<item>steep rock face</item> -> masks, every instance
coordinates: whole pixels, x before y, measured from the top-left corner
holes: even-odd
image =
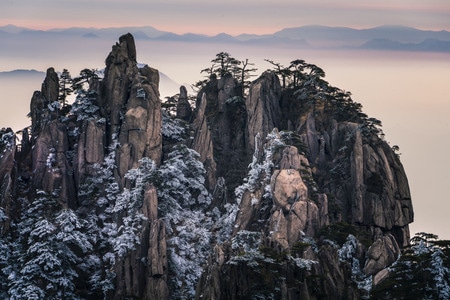
[[[59,79],[57,74],[54,69],[55,68],[48,68],[47,70],[45,79],[42,85],[41,92],[43,96],[49,103],[58,100],[59,92]]]
[[[129,297],[138,297],[144,299],[169,299],[170,293],[167,283],[168,279],[167,276],[168,268],[166,238],[165,224],[162,220],[158,218],[158,201],[155,187],[147,183],[145,189],[142,210],[143,216],[147,219],[143,221],[142,228],[140,235],[140,246],[121,261],[115,265],[117,280],[117,285],[114,294],[114,299],[121,299]],[[143,259],[147,260],[145,264],[141,263]]]
[[[107,139],[108,145],[114,139],[114,135],[119,136],[120,147],[118,151],[119,168],[118,172],[120,177],[123,177],[128,169],[136,167],[140,158],[146,156],[159,163],[161,159],[162,143],[160,132],[162,119],[161,114],[161,104],[159,98],[159,78],[158,71],[147,66],[138,69],[136,61],[136,51],[133,37],[130,33],[121,37],[110,53],[106,60],[105,78],[102,80],[100,104],[104,109],[104,114],[107,119]]]
[[[134,46],[134,38],[130,35],[125,35],[120,38],[118,43],[113,47],[111,52],[106,59],[106,63],[105,76],[103,80],[102,88],[103,96],[100,103],[101,107],[105,109],[105,115],[109,116],[111,129],[110,135],[119,131],[117,127],[119,127],[121,123],[121,113],[128,100],[131,83],[133,78],[139,72],[136,63],[136,54]],[[110,136],[108,140],[112,140]]]
[[[180,92],[177,104],[176,110],[176,114],[177,118],[178,118],[185,121],[190,121],[190,120],[192,116],[192,109],[188,100],[187,90],[185,86],[181,86],[180,88]]]
[[[69,147],[66,127],[62,124],[56,121],[51,121],[45,125],[43,129],[36,138],[32,154],[33,186],[36,190],[42,190],[48,193],[52,193],[59,190],[58,197],[64,208],[76,208],[76,191],[73,173],[73,169],[66,156]]]
[[[0,167],[0,185],[2,217],[6,213],[8,223],[0,220],[2,234],[8,230],[10,220],[17,220],[23,209],[32,209],[37,194],[53,196],[62,208],[76,211],[81,217],[96,219],[96,226],[108,221],[110,211],[123,209],[114,202],[108,203],[112,198],[119,202],[120,193],[127,199],[126,189],[136,189],[137,183],[125,178],[130,169],[138,169],[141,158],[149,158],[159,165],[162,156],[161,119],[161,104],[158,91],[159,77],[158,71],[147,66],[138,69],[133,37],[129,34],[121,37],[106,60],[105,78],[86,80],[70,112],[64,112],[51,104],[59,98],[59,79],[53,68],[49,68],[41,90],[34,93],[30,104],[31,128],[31,140],[28,136],[28,128],[22,131],[22,147],[15,146],[15,137],[12,132],[2,132]],[[113,291],[103,292],[111,299],[122,299],[132,297],[144,299],[169,299],[170,293],[167,283],[168,266],[165,225],[158,215],[158,199],[154,185],[148,184],[143,188],[141,205],[136,213],[142,214],[141,231],[136,233],[139,241],[126,255],[116,256],[114,265],[106,273],[114,270]],[[115,215],[115,220],[133,216],[129,210]],[[26,200],[27,206],[14,200],[20,197]],[[91,297],[97,291],[80,291]],[[111,253],[107,253],[101,260],[111,257]],[[118,226],[123,225],[123,221],[116,221]],[[103,216],[101,221],[97,219],[97,214]],[[50,210],[46,213],[50,216],[54,212]],[[101,243],[111,243],[107,239]]]
[[[212,188],[216,183],[216,171],[217,167],[216,163],[214,159],[214,152],[213,145],[210,132],[205,114],[207,102],[205,93],[203,95],[197,109],[196,116],[194,120],[192,125],[195,132],[194,138],[191,147],[199,153],[201,162],[203,163],[207,172],[207,178],[208,186]]]
[[[76,174],[76,178],[79,182],[84,182],[86,176],[91,175],[95,173],[94,169],[96,164],[100,164],[104,160],[106,139],[105,138],[105,125],[97,123],[95,120],[87,120],[82,123],[82,128],[77,145],[77,156],[75,162],[74,162]]]
[[[386,142],[365,136],[364,128],[354,123],[341,123],[316,136],[313,140],[319,142],[321,150],[316,152],[316,156],[310,155],[316,162],[313,169],[319,178],[323,178],[324,191],[335,195],[338,208],[333,214],[340,220],[355,224],[369,226],[375,235],[381,230],[390,232],[395,236],[398,243],[403,247],[407,245],[409,238],[408,224],[413,221],[413,211],[408,183],[404,170],[398,158]],[[350,199],[349,203],[346,199]]]
[[[124,150],[119,156],[121,168],[119,172],[121,175],[129,169],[137,167],[138,160],[143,157],[149,157],[159,164],[161,157],[161,150],[162,146],[160,133],[162,120],[161,113],[161,104],[159,99],[158,82],[149,82],[151,78],[137,75],[131,85],[131,91],[128,99],[123,123],[120,129],[119,141]],[[143,69],[151,70],[147,65]],[[154,68],[152,72],[157,72]]]
[[[246,104],[248,118],[247,127],[248,150],[255,152],[254,161],[247,182],[260,182],[243,191],[230,243],[216,246],[215,254],[199,284],[198,298],[236,299],[252,295],[273,296],[285,299],[314,299],[322,297],[329,299],[357,299],[368,293],[362,286],[369,286],[373,279],[378,283],[385,274],[386,268],[396,260],[401,248],[407,245],[409,238],[408,224],[412,222],[413,216],[408,183],[402,166],[392,149],[363,123],[339,121],[316,104],[313,111],[307,109],[308,103],[296,106],[306,108],[295,115],[289,112],[289,120],[284,122],[282,112],[287,112],[286,108],[277,106],[298,100],[292,91],[285,91],[287,95],[281,95],[278,79],[271,74],[265,73],[252,84]],[[279,268],[296,278],[306,278],[301,282],[280,282],[270,274]],[[276,127],[292,130],[294,124],[296,128],[293,134],[271,131]],[[283,268],[278,265],[283,254],[288,258]],[[331,246],[326,243],[327,237],[340,242]],[[309,281],[310,276],[320,276],[320,281]],[[279,137],[263,147],[265,139],[273,140],[275,135]],[[320,292],[312,288],[315,284],[320,286]],[[349,258],[354,256],[359,263],[355,267],[355,261]],[[337,237],[341,235],[348,236],[347,240]],[[310,244],[311,238],[320,244]],[[286,141],[294,144],[285,145]]]
[[[247,98],[246,107],[248,119],[247,133],[248,151],[252,154],[255,148],[254,138],[258,133],[263,137],[264,137],[273,130],[272,129],[279,126],[281,117],[279,103],[281,96],[281,88],[278,77],[272,72],[266,72],[252,84],[249,90],[249,94]]]
[[[161,126],[162,122],[161,107],[161,102],[159,98],[159,72],[147,65],[139,69],[136,62],[136,52],[133,35],[128,34],[121,37],[118,44],[114,46],[106,61],[105,76],[101,83],[101,94],[100,101],[106,109],[104,113],[107,121],[107,142],[117,139],[118,145],[116,151],[117,168],[119,179],[123,186],[127,185],[124,175],[131,169],[137,168],[141,158],[148,157],[159,165],[162,155],[162,145]],[[143,214],[147,219],[142,226],[143,230],[140,234],[140,246],[128,256],[116,264],[117,283],[114,299],[120,299],[127,297],[142,297],[150,299],[154,296],[165,300],[169,294],[167,284],[167,267],[165,231],[164,223],[157,218],[157,199],[154,187],[147,187],[144,195],[143,206]],[[143,259],[147,261],[147,265],[142,264]]]
[[[358,299],[369,296],[370,285],[381,282],[409,239],[408,225],[414,218],[407,179],[399,159],[368,122],[313,94],[306,100],[298,96],[303,90],[281,89],[278,78],[273,72],[266,72],[252,83],[246,100],[235,78],[229,73],[218,79],[213,75],[199,93],[195,111],[191,113],[185,88],[181,88],[176,116],[169,117],[174,134],[162,140],[162,115],[158,89],[159,71],[147,66],[138,69],[133,37],[129,34],[121,37],[106,60],[105,77],[88,83],[88,90],[82,90],[73,110],[65,115],[59,110],[50,106],[58,95],[58,78],[53,69],[49,69],[41,91],[34,94],[31,103],[31,139],[24,129],[22,143],[16,146],[13,131],[2,131],[0,146],[0,208],[7,217],[0,220],[1,235],[10,230],[9,221],[20,222],[24,210],[33,208],[36,194],[42,190],[55,197],[64,209],[71,209],[90,226],[82,229],[97,236],[90,241],[96,249],[83,256],[96,258],[79,266],[79,277],[73,280],[82,298],[135,299],[167,299],[178,297],[192,298],[196,281],[196,299],[248,299],[252,297],[283,299]],[[88,105],[92,110],[85,114],[79,105]],[[198,281],[202,266],[205,271]],[[23,238],[16,232],[14,238]]]
[[[49,104],[53,102],[58,100],[59,92],[59,81],[58,76],[54,69],[55,68],[47,68],[46,76],[42,85],[41,91],[35,91],[31,100],[30,105],[30,115],[32,122],[32,133],[36,133],[43,129],[45,123],[50,120],[52,114],[54,115],[56,114],[48,109]]]
[[[234,188],[241,183],[239,182],[245,174],[245,168],[248,163],[248,157],[246,151],[246,140],[245,131],[247,120],[247,116],[244,101],[241,94],[242,90],[238,85],[235,78],[233,78],[231,74],[227,74],[218,80],[214,76],[199,93],[197,99],[197,106],[198,108],[204,96],[206,100],[205,116],[211,134],[214,156],[217,166],[217,176],[225,178],[228,190],[228,194],[232,195]]]

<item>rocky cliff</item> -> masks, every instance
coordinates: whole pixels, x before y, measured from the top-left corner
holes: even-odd
[[[38,298],[143,299],[358,299],[370,297],[370,290],[388,275],[389,269],[409,240],[408,224],[414,220],[407,178],[399,158],[383,138],[379,121],[365,115],[348,94],[327,84],[316,66],[304,64],[290,85],[281,84],[276,72],[267,71],[251,83],[246,94],[242,85],[231,73],[213,74],[199,91],[195,107],[190,106],[185,87],[181,88],[175,113],[162,108],[158,90],[159,78],[158,71],[148,66],[138,67],[133,36],[128,34],[121,37],[106,59],[106,68],[103,73],[85,72],[78,78],[77,99],[68,107],[58,105],[59,85],[58,74],[50,67],[41,90],[34,93],[31,102],[31,126],[20,132],[21,142],[10,129],[2,129],[0,144],[0,201],[2,295],[14,295],[18,300],[23,290]],[[46,252],[56,262],[51,266],[38,254]]]

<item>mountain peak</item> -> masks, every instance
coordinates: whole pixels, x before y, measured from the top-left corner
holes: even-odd
[[[351,95],[325,82],[325,72],[319,67],[298,58],[287,68],[279,67],[264,72],[251,82],[244,81],[245,70],[227,53],[218,54],[219,64],[210,70],[209,79],[200,83],[197,96],[192,102],[184,86],[164,103],[159,98],[160,71],[136,61],[137,51],[134,36],[129,33],[121,36],[106,57],[103,77],[93,70],[83,69],[76,79],[48,68],[40,91],[33,93],[30,106],[31,126],[22,130],[20,147],[12,130],[1,129],[0,137],[0,194],[5,195],[0,203],[0,266],[6,269],[13,265],[21,281],[0,271],[0,295],[19,293],[31,284],[40,288],[41,298],[52,298],[64,289],[63,298],[103,298],[117,299],[126,298],[151,299],[218,299],[281,298],[285,295],[305,295],[309,298],[319,297],[360,299],[369,295],[373,278],[384,278],[409,242],[409,225],[414,218],[407,178],[398,156],[382,137],[381,122],[364,114]],[[72,104],[65,103],[70,85],[77,97]],[[30,261],[36,266],[30,274]]]

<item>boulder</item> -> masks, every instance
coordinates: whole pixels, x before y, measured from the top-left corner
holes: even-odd
[[[367,254],[367,259],[363,270],[366,275],[374,275],[386,268],[396,261],[400,253],[400,249],[394,237],[390,234],[386,234],[386,235],[379,238],[369,247]]]
[[[288,240],[290,245],[291,245],[300,240],[305,236],[310,237],[314,237],[316,232],[319,228],[320,220],[319,210],[316,204],[312,202],[308,201],[298,201],[293,204],[289,213],[287,216],[288,224]]]
[[[285,169],[283,170],[275,170],[271,178],[271,183],[270,183],[272,195],[275,203],[278,207],[282,208],[284,212],[289,212],[293,203],[297,201],[307,201],[308,197],[308,192],[307,187],[303,181],[298,171],[293,169]]]

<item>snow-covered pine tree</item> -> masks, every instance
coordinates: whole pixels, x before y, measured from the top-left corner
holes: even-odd
[[[195,288],[202,271],[202,261],[206,261],[211,249],[213,221],[212,216],[207,212],[211,203],[211,197],[205,186],[205,176],[206,172],[202,163],[198,159],[200,154],[182,144],[177,146],[168,154],[168,158],[161,166],[158,171],[159,178],[157,188],[159,203],[159,210],[166,223],[166,227],[169,237],[167,241],[168,246],[170,271],[172,276],[173,299],[192,299],[195,295]]]
[[[373,290],[371,295],[373,299],[450,299],[450,241],[446,240],[438,240],[438,236],[429,233],[419,232],[411,240],[411,247],[403,252],[399,258],[390,268],[390,276],[386,279]]]
[[[5,234],[4,229],[4,222],[8,219],[2,208],[0,208],[0,299],[7,299],[7,275],[5,271],[4,273],[4,269],[8,266],[10,262],[10,248],[9,250],[10,243]]]
[[[94,166],[94,172],[86,178],[85,182],[79,192],[79,199],[90,199],[92,206],[84,213],[89,235],[89,240],[93,245],[94,250],[87,257],[84,263],[80,266],[84,274],[87,274],[86,281],[90,287],[91,296],[108,299],[115,286],[114,281],[116,275],[113,270],[116,260],[116,255],[113,248],[113,242],[117,235],[117,224],[115,220],[113,211],[117,198],[120,193],[120,188],[114,177],[114,170],[116,169],[115,158],[115,151],[119,144],[115,135],[111,144],[108,148],[108,153],[101,164]],[[80,210],[86,209],[80,206]]]
[[[15,244],[16,248],[14,252],[16,265],[11,268],[8,276],[10,299],[77,299],[81,298],[76,293],[76,279],[79,275],[78,266],[82,261],[85,253],[92,248],[85,233],[84,221],[83,223],[72,210],[62,210],[55,196],[38,190],[36,199],[31,203],[29,203],[22,219],[18,225],[19,241]]]
[[[146,219],[140,210],[143,203],[143,197],[145,189],[145,185],[155,176],[156,169],[156,165],[151,159],[144,157],[139,162],[139,168],[131,169],[125,174],[125,177],[128,181],[130,188],[125,188],[118,196],[115,202],[114,208],[112,210],[117,221],[118,227],[117,235],[112,242],[114,251],[119,257],[123,257],[129,251],[134,250],[136,245],[139,244],[140,240],[139,234],[141,227],[141,223]]]

